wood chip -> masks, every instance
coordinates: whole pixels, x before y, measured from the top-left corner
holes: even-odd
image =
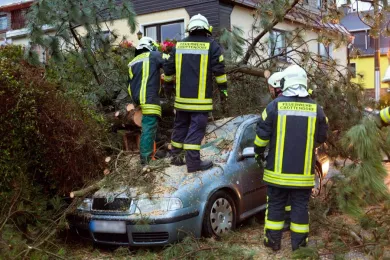
[[[129,104],[126,106],[126,110],[129,112],[135,109],[135,108],[134,104]]]

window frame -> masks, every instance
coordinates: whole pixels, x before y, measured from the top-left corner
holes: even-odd
[[[143,25],[143,34],[144,36],[148,36],[146,33],[147,29],[152,27],[156,27],[156,38],[155,40],[159,42],[162,42],[166,39],[162,39],[161,36],[161,27],[165,25],[183,23],[184,33],[185,35],[185,20],[183,19],[179,19],[177,20],[169,21],[165,22]],[[184,34],[183,36],[182,40],[184,38]]]
[[[6,22],[6,27],[4,28],[0,28],[0,30],[1,32],[6,31],[8,30],[10,26],[8,16],[7,14],[0,14],[0,19],[3,18],[5,18]]]
[[[326,60],[328,60],[332,58],[332,48],[331,44],[327,45],[327,46],[322,43],[318,42],[318,56],[322,58],[321,59],[325,61]],[[326,55],[322,55],[321,52],[321,45],[323,45],[325,49],[326,53]]]
[[[356,64],[357,63],[353,62],[349,64],[349,71],[351,74],[351,78],[356,78],[357,74]]]
[[[238,143],[238,152],[241,153],[242,153],[245,148],[251,147],[255,147],[254,143],[256,136],[256,134],[257,122],[251,122],[253,123],[249,123],[242,132],[240,139]],[[246,134],[246,131],[253,127],[254,132],[254,136],[252,142],[251,141],[252,146],[250,146],[242,147],[242,143],[244,139],[248,134]]]
[[[276,38],[276,40],[278,36],[283,35],[283,44],[282,49],[283,47],[284,54],[277,57],[277,59],[282,61],[287,62],[288,61],[287,48],[288,48],[287,45],[286,37],[287,31],[282,30],[278,29],[274,29],[270,31],[270,47],[269,45],[270,51],[270,56],[274,56],[280,54],[280,52],[276,52],[277,42],[278,41],[274,41],[273,37],[274,33],[278,33],[278,35]],[[272,44],[275,44],[275,46],[272,46]]]

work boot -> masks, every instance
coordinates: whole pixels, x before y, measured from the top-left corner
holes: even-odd
[[[265,234],[264,243],[265,246],[270,248],[275,252],[280,250],[281,248],[281,237],[278,242],[272,237],[269,230],[267,230]]]
[[[178,155],[177,155],[173,157],[172,157],[171,161],[171,165],[180,166],[185,165],[185,163],[183,157],[182,157]]]
[[[271,248],[274,252],[275,250],[275,252],[280,250],[281,248],[281,244],[276,242],[271,238],[268,237],[268,239],[264,239],[264,244],[265,246]]]
[[[199,166],[198,169],[188,169],[189,174],[190,173],[198,171],[203,171],[211,168],[213,165],[212,161],[207,160],[205,161],[201,161]]]
[[[297,243],[292,243],[292,251],[298,250],[298,249],[302,247],[306,247],[307,245],[308,239],[306,236],[300,243],[296,244]]]
[[[154,158],[157,159],[161,159],[166,157],[167,155],[167,153],[163,150],[159,150],[154,154]]]

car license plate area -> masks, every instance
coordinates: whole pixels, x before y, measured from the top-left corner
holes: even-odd
[[[122,221],[108,221],[92,220],[90,223],[90,228],[91,232],[96,233],[108,233],[121,234],[125,234],[126,232],[126,222]]]

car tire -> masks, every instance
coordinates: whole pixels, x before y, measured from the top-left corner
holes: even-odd
[[[236,218],[236,210],[234,201],[229,194],[223,191],[217,191],[210,197],[207,203],[205,210],[202,226],[202,232],[205,237],[218,237],[226,233],[235,228]]]

